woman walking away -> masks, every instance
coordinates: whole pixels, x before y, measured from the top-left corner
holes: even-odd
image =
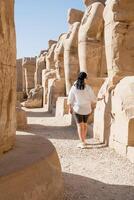
[[[96,103],[96,98],[94,93],[91,87],[88,85],[86,83],[87,74],[84,72],[80,72],[77,79],[72,87],[71,87],[68,98],[69,111],[72,115],[73,112],[76,120],[78,133],[78,135],[80,140],[80,144],[78,144],[78,147],[81,148],[85,148],[86,146],[87,125],[87,121],[89,116],[92,111],[92,106],[91,108],[92,103]]]

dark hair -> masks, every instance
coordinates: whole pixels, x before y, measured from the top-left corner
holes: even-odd
[[[87,78],[87,74],[84,72],[80,72],[78,76],[78,78],[75,84],[76,88],[80,90],[84,90],[85,86],[84,79],[85,79]]]

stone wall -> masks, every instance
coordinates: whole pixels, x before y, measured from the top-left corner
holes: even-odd
[[[1,0],[0,3],[0,153],[3,152],[8,151],[13,146],[15,141],[16,121],[15,111],[16,101],[16,39],[15,35],[14,14],[14,1],[12,0],[4,1],[6,0]]]

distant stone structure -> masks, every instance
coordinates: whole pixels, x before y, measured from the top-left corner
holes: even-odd
[[[21,107],[21,105],[19,101],[17,101],[16,106],[16,126],[17,130],[25,130],[27,127],[27,117],[26,113]]]
[[[35,83],[34,79],[36,67],[36,59],[35,57],[31,57],[31,58],[28,57],[26,58],[27,57],[23,58],[23,60],[22,65],[25,70],[25,75],[26,91],[27,95],[28,95],[30,90],[35,87]]]
[[[27,108],[39,108],[43,107],[43,87],[39,85],[37,87],[30,90],[26,101],[22,103],[23,106]]]
[[[17,59],[16,62],[16,73],[17,77],[16,75],[17,81],[17,100],[19,101],[23,101],[24,93],[24,87],[25,89],[24,84],[24,70],[22,66],[22,60],[24,59],[20,58],[22,59]]]
[[[43,50],[39,53],[41,54],[37,57],[36,61],[36,65],[35,78],[35,89],[39,84],[41,87],[42,83],[42,70],[46,69],[46,58],[47,50]]]
[[[0,2],[0,154],[7,151],[13,147],[15,142],[16,126],[15,108],[16,104],[16,39],[15,35],[14,16],[14,0],[10,0],[6,1],[2,0]]]
[[[43,105],[47,104],[48,88],[48,80],[51,78],[55,78],[56,74],[55,68],[54,57],[54,50],[56,46],[57,41],[56,43],[56,41],[50,40],[48,43],[49,46],[48,51],[46,55],[46,69],[44,70],[42,70],[42,78],[43,94]]]

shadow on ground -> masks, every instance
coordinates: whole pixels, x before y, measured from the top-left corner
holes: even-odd
[[[45,126],[38,124],[29,124],[27,129],[25,131],[30,133],[34,133],[33,134],[45,137],[49,139],[64,139],[77,140],[78,138],[77,133],[75,127],[69,126],[57,126],[59,127],[51,126]]]
[[[112,185],[103,183],[97,180],[92,179],[87,177],[67,173],[63,173],[64,180],[65,184],[65,200],[134,200],[134,188],[133,186],[123,185]]]
[[[47,111],[46,113],[46,111],[42,112],[36,112],[36,109],[34,113],[34,111],[28,111],[30,110],[26,111],[27,115],[27,117],[53,117],[55,116],[51,113]]]

